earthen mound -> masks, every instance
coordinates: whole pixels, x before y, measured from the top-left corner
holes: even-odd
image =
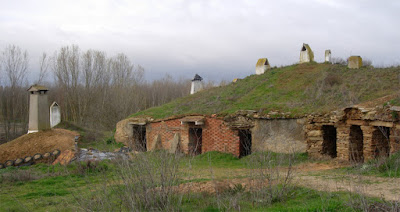
[[[20,158],[24,158],[27,156],[32,156],[38,153],[43,154],[47,152],[52,152],[57,149],[63,152],[67,150],[75,151],[75,136],[80,135],[76,132],[63,129],[53,129],[24,135],[7,143],[0,145],[0,163],[4,163],[8,160],[14,160]]]

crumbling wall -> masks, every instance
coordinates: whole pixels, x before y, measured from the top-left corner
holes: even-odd
[[[147,124],[146,132],[147,148],[148,151],[153,150],[152,147],[156,145],[152,143],[157,141],[156,137],[159,136],[161,143],[161,149],[171,149],[171,143],[173,143],[175,134],[178,134],[180,137],[180,150],[184,152],[184,153],[188,153],[188,129],[185,125],[181,125],[180,119],[173,119],[171,120],[162,121],[158,122],[155,122]]]
[[[305,119],[256,119],[254,127],[251,131],[252,131],[252,145],[253,151],[269,151],[286,153],[293,152],[306,152],[306,145],[304,133],[304,127]]]
[[[369,108],[353,107],[347,108],[340,112],[330,114],[309,116],[307,120],[306,130],[307,150],[310,156],[316,158],[325,157],[323,149],[323,131],[322,129],[324,125],[331,125],[335,127],[337,132],[336,151],[337,149],[337,158],[344,160],[350,160],[360,162],[365,161],[379,157],[394,153],[400,150],[400,125],[397,119],[399,111],[394,111],[391,107],[382,107]]]
[[[210,151],[218,151],[232,154],[239,157],[239,137],[236,130],[232,130],[222,119],[208,117],[204,119],[204,125],[195,127],[202,128],[202,153]],[[149,123],[147,127],[147,142],[148,150],[153,150],[148,147],[154,146],[152,143],[156,141],[156,137],[159,135],[163,149],[170,149],[173,142],[175,134],[180,134],[180,150],[186,154],[189,154],[189,129],[192,124],[181,124],[180,119],[173,119],[164,121]]]

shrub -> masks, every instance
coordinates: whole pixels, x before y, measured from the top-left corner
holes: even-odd
[[[92,210],[107,211],[113,208],[119,208],[124,211],[166,211],[170,211],[177,207],[181,204],[181,198],[177,193],[173,186],[178,184],[178,171],[180,156],[173,154],[169,154],[165,151],[158,151],[145,153],[135,155],[135,158],[131,160],[122,160],[115,161],[115,178],[111,179],[104,178],[101,188],[96,189],[101,192],[96,192],[89,197],[75,196],[81,210],[94,211]],[[111,187],[109,184],[110,182],[115,182]]]

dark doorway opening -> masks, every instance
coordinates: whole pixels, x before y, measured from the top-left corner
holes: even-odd
[[[374,158],[384,157],[388,157],[390,152],[390,147],[389,143],[390,139],[389,140],[390,132],[390,128],[386,127],[376,127],[376,128],[372,135],[372,145]]]
[[[189,146],[188,144],[189,150],[189,154],[193,155],[197,155],[202,153],[202,128],[189,128]]]
[[[134,125],[133,130],[133,137],[134,145],[133,147],[135,151],[139,151],[143,152],[147,151],[146,133],[146,126],[136,125]]]
[[[350,129],[349,148],[349,160],[355,162],[362,162],[364,161],[363,154],[363,133],[360,126],[351,125]]]
[[[252,140],[251,131],[248,129],[244,130],[239,130],[239,136],[240,142],[239,153],[239,157],[243,157],[251,154]]]
[[[322,154],[328,155],[333,158],[336,158],[337,156],[337,132],[335,126],[325,125],[323,126],[322,127],[323,135]]]

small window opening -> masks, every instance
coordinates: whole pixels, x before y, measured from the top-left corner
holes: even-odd
[[[349,160],[353,162],[362,162],[364,161],[363,154],[363,133],[360,126],[352,125],[350,128],[349,148]]]
[[[301,51],[306,51],[306,47],[304,46],[303,46]]]
[[[189,128],[189,154],[193,155],[197,155],[202,153],[202,128]]]
[[[133,130],[133,139],[134,143],[133,148],[137,151],[143,152],[147,151],[146,131],[146,126],[136,125],[134,125]]]
[[[252,142],[252,138],[251,131],[248,129],[244,130],[239,130],[239,138],[240,140],[239,155],[240,153],[239,157],[243,157],[251,154]]]
[[[390,152],[390,147],[389,143],[390,139],[390,128],[386,127],[379,127],[381,126],[377,127],[376,128],[372,135],[372,146],[374,158],[384,157],[388,157]]]
[[[337,156],[337,132],[335,126],[325,125],[323,126],[322,127],[323,135],[322,154],[328,155],[333,158],[336,158]]]

